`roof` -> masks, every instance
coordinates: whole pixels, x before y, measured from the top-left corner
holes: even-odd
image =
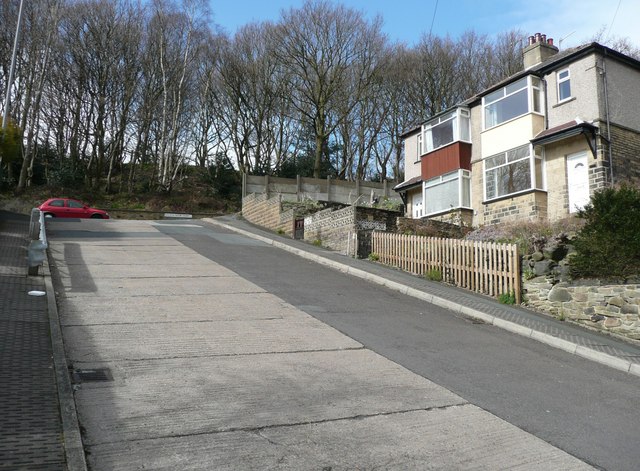
[[[532,144],[542,145],[547,144],[581,134],[592,133],[598,128],[592,124],[583,121],[578,118],[568,122],[540,132],[531,141]]]
[[[521,78],[528,75],[534,75],[541,76],[548,72],[562,67],[569,63],[594,52],[598,52],[606,56],[609,56],[640,70],[640,61],[595,42],[579,46],[562,50],[550,57],[546,60],[527,69],[520,71],[482,91],[475,96],[466,101],[468,105],[479,100],[484,96],[503,87],[508,84]]]
[[[612,49],[596,42],[592,42],[579,46],[562,50],[550,57],[546,60],[529,68],[518,72],[510,76],[469,98],[445,110],[426,119],[423,123],[427,122],[442,114],[459,107],[470,107],[479,102],[483,96],[501,88],[508,84],[528,75],[534,75],[541,76],[551,70],[558,69],[575,60],[594,52],[598,52],[606,56],[612,57],[630,66],[640,70],[640,61]],[[412,127],[403,133],[400,137],[404,138],[422,128],[420,124]]]
[[[410,189],[411,188],[417,186],[421,183],[422,179],[422,177],[421,176],[417,176],[412,178],[397,185],[393,188],[397,192]]]

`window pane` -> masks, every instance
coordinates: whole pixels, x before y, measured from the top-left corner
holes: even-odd
[[[544,189],[543,172],[543,160],[538,158],[534,158],[535,178],[535,185],[534,185],[536,189]]]
[[[51,201],[49,205],[53,207],[64,207],[64,200],[53,200],[55,201]]]
[[[465,178],[463,177],[461,181],[462,197],[461,206],[467,207],[471,207],[470,192],[470,178]]]
[[[487,128],[504,122],[528,112],[528,96],[527,89],[524,89],[518,92],[490,105],[485,108],[485,125]]]
[[[568,70],[564,70],[566,71],[559,72],[558,77],[559,79],[563,79],[568,77],[569,76],[569,72]]]
[[[525,145],[511,150],[507,152],[507,162],[513,162],[520,159],[524,158],[530,155],[529,146]]]
[[[525,77],[513,83],[506,86],[505,89],[507,95],[521,89],[526,87],[527,85],[527,77]]]
[[[470,132],[470,119],[467,115],[467,117],[463,116],[460,121],[460,140],[467,141],[471,141]]]
[[[494,156],[493,156],[486,159],[485,164],[485,168],[488,169],[501,165],[505,163],[505,154],[499,154]]]
[[[486,171],[486,193],[487,199],[490,199],[530,189],[531,185],[530,170],[530,163],[529,158],[521,161],[510,164],[490,170]]]
[[[431,128],[427,133],[430,138],[428,136],[428,142],[429,146],[427,150],[430,151],[453,142],[454,138],[453,133],[453,120],[449,120],[445,122]]]
[[[532,90],[533,96],[533,111],[536,112],[540,113],[542,112],[541,99],[541,93],[540,89],[533,88],[535,89]]]
[[[69,207],[74,208],[82,208],[83,206],[82,204],[76,201],[70,200],[69,203]]]
[[[503,97],[504,97],[504,89],[500,89],[488,95],[484,98],[485,104],[494,102],[495,101]]]
[[[566,80],[564,81],[559,83],[559,100],[564,100],[571,97],[570,84],[570,80]]]
[[[459,207],[458,183],[459,179],[457,178],[426,189],[425,192],[425,214],[429,214],[442,211],[449,210],[449,209]]]

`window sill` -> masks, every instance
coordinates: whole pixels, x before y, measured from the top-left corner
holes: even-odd
[[[491,204],[512,198],[518,197],[530,194],[536,192],[547,193],[547,190],[535,189],[530,189],[522,191],[494,198],[490,200],[486,200],[482,202],[483,205],[487,205]]]
[[[429,218],[447,214],[456,211],[462,211],[464,210],[469,211],[473,211],[473,209],[469,207],[465,206],[459,206],[457,207],[452,207],[448,209],[435,212],[427,214],[422,217],[427,217]]]
[[[574,97],[570,97],[568,98],[563,100],[552,106],[552,108],[556,108],[561,106],[565,104],[573,101],[577,99]]]

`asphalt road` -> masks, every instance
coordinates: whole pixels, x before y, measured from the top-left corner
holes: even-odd
[[[332,270],[275,248],[203,223],[190,220],[190,224],[202,224],[202,228],[169,223],[156,226],[159,230],[199,253],[358,341],[366,347],[461,396],[472,403],[596,467],[609,470],[636,470],[640,461],[638,438],[640,430],[640,379],[501,330],[454,315],[448,311]]]

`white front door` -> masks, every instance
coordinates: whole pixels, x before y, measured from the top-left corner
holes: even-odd
[[[567,170],[568,190],[569,212],[574,213],[583,208],[590,202],[587,152],[584,151],[567,156]]]

